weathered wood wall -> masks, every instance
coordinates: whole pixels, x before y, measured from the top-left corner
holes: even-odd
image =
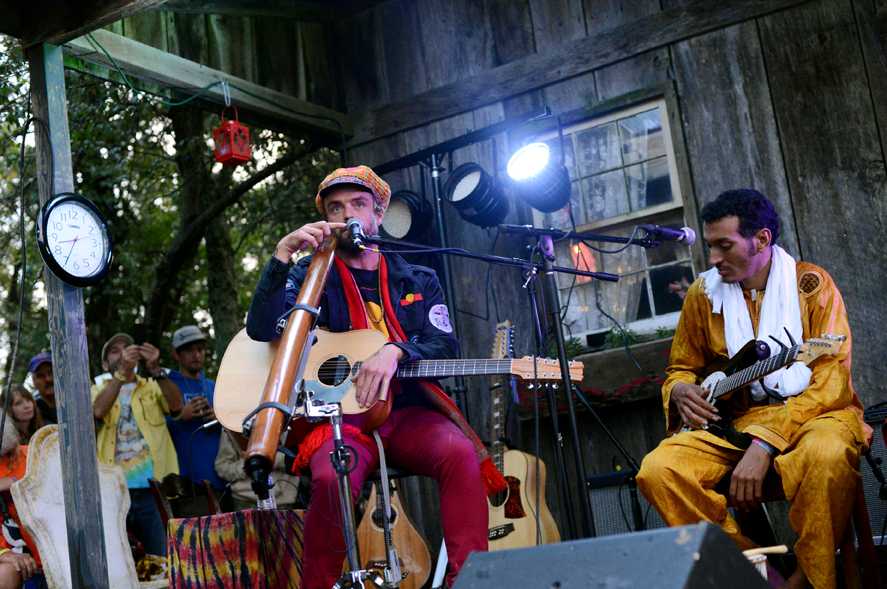
[[[783,243],[793,254],[826,267],[842,289],[850,314],[855,343],[854,382],[866,406],[887,399],[885,362],[887,343],[880,333],[884,319],[885,255],[880,240],[887,227],[887,163],[884,158],[887,129],[887,4],[882,0],[745,1],[709,2],[672,0],[389,0],[338,25],[332,40],[340,52],[344,100],[358,133],[348,159],[374,165],[546,104],[558,115],[662,84],[675,92],[674,134],[686,147],[684,190],[688,223],[698,226],[695,212],[722,190],[742,186],[758,187],[774,200],[784,221]],[[454,263],[455,309],[466,355],[487,355],[497,318],[495,310],[485,319],[486,266],[457,259]],[[605,419],[637,458],[657,443],[658,402],[606,410]],[[491,283],[500,318],[513,318],[521,335],[519,353],[529,350],[531,335],[526,297],[515,271],[495,269]],[[502,237],[493,245],[493,233],[466,223],[448,208],[445,221],[450,245],[519,256],[518,242]],[[474,160],[492,172],[502,174],[512,138],[505,134],[453,153],[453,165]],[[591,472],[606,472],[624,462],[595,426],[582,419],[583,443]],[[472,382],[470,418],[485,433],[487,417],[485,383]],[[419,188],[423,171],[415,168],[388,175],[393,188]],[[529,210],[514,202],[506,223],[530,222]],[[431,511],[420,523],[427,525],[434,515]]]
[[[267,87],[316,104],[341,109],[341,93],[332,58],[335,54],[329,47],[329,27],[318,21],[300,21],[297,17],[287,18],[276,16],[242,16],[211,14],[189,14],[158,10],[140,13],[112,24],[107,28],[117,33],[176,55],[186,56],[194,61]],[[201,46],[194,52],[184,54],[178,44],[176,28],[192,28],[192,38],[201,39]]]

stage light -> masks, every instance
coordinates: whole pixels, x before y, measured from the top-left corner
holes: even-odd
[[[382,222],[381,231],[385,236],[395,239],[400,239],[413,241],[425,234],[431,223],[433,216],[429,203],[416,193],[406,190],[400,190],[391,195],[388,208]]]
[[[524,200],[534,208],[543,212],[553,212],[562,208],[569,202],[571,189],[569,174],[563,163],[554,159],[549,144],[539,142],[526,145],[516,151],[508,161],[507,172],[511,180],[511,186],[516,196]]]
[[[508,212],[508,202],[498,182],[477,164],[473,163],[465,163],[453,170],[449,176],[444,191],[444,196],[457,210],[462,218],[470,223],[484,227],[496,225],[503,221]]]

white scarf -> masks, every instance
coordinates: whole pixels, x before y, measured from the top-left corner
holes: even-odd
[[[770,347],[772,356],[780,351],[780,346],[769,337],[773,336],[787,344],[786,328],[797,343],[803,340],[797,279],[796,261],[778,245],[773,245],[771,264],[756,337],[740,283],[723,283],[716,267],[702,273],[706,294],[711,302],[713,313],[723,314],[726,344],[731,359],[750,339],[764,340]],[[812,372],[804,363],[796,362],[789,367],[781,369],[765,377],[763,382],[784,397],[794,396],[804,391],[809,385]],[[758,382],[752,384],[752,397],[756,400],[763,399],[766,394]]]

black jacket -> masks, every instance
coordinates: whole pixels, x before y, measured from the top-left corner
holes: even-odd
[[[388,271],[388,287],[397,318],[408,338],[407,342],[395,344],[407,353],[402,362],[413,360],[454,358],[458,356],[459,346],[448,321],[448,313],[438,279],[434,270],[423,266],[408,264],[401,256],[385,254]],[[265,267],[252,299],[246,326],[248,336],[259,341],[270,341],[279,337],[282,331],[278,321],[293,305],[306,275],[310,257],[304,258],[292,267],[272,257]],[[347,305],[340,277],[334,266],[330,271],[320,302],[319,326],[334,332],[351,330]]]

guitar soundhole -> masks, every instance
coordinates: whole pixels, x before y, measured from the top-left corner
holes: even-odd
[[[372,520],[375,526],[379,528],[384,528],[384,513],[383,509],[377,508],[372,511]],[[397,518],[397,511],[393,509],[391,511],[391,518],[390,522],[392,527],[394,526]]]
[[[319,381],[325,385],[330,386],[336,386],[340,384],[349,377],[351,369],[351,365],[347,357],[340,355],[328,359],[319,366],[317,376]]]

